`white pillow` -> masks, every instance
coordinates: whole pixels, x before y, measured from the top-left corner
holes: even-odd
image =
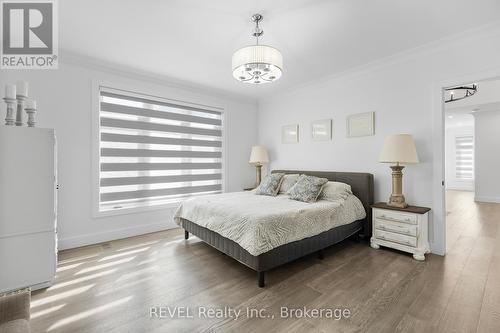
[[[324,200],[333,201],[342,199],[343,200],[347,199],[348,196],[352,194],[351,186],[347,184],[333,181],[328,181],[323,187],[322,191],[319,196],[318,200]]]
[[[286,174],[283,178],[279,191],[279,194],[283,194],[289,191],[293,185],[295,185],[300,175],[298,174]]]

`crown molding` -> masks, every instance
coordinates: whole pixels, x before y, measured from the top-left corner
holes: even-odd
[[[355,66],[343,71],[325,75],[319,78],[313,79],[293,86],[286,91],[277,92],[271,95],[264,96],[258,99],[258,104],[271,101],[277,98],[281,98],[288,95],[294,94],[303,89],[310,87],[320,87],[332,81],[343,78],[353,78],[359,76],[393,65],[434,53],[447,48],[454,43],[481,35],[494,34],[500,34],[500,19],[493,22],[455,34],[409,49],[357,66]]]
[[[143,81],[168,87],[185,90],[194,93],[206,95],[216,99],[227,100],[254,105],[258,105],[256,98],[221,89],[211,87],[154,73],[127,66],[120,65],[63,49],[59,49],[59,59],[60,63],[82,67],[104,72],[115,75],[126,77],[130,79]]]

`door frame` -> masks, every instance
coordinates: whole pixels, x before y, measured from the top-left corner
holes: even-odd
[[[433,85],[432,102],[432,122],[433,133],[432,138],[434,143],[433,156],[433,184],[432,188],[433,198],[433,215],[432,222],[433,226],[430,229],[432,233],[430,236],[432,252],[441,255],[445,255],[446,251],[446,207],[445,188],[444,184],[445,178],[445,118],[444,88],[462,85],[474,82],[500,79],[500,68],[493,68],[491,69],[482,71],[438,82]]]

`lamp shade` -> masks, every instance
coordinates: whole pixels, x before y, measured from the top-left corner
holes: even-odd
[[[267,151],[265,147],[259,145],[257,146],[253,146],[251,152],[249,163],[254,164],[264,164],[269,162],[269,159]]]
[[[283,58],[280,51],[273,47],[265,45],[251,45],[238,50],[233,54],[232,61],[233,78],[243,82],[255,84],[259,84],[276,81],[281,77],[283,66]]]
[[[419,161],[414,141],[412,136],[408,134],[394,134],[386,137],[383,148],[379,158],[379,162],[384,163],[397,163],[408,164],[419,163]]]

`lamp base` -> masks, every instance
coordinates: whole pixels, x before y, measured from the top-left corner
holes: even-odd
[[[256,170],[256,181],[255,188],[256,188],[260,185],[261,181],[261,173],[262,165],[260,164],[255,164]]]
[[[402,192],[402,179],[403,175],[402,171],[404,167],[398,164],[390,167],[392,170],[392,193],[388,203],[386,205],[401,208],[405,208],[409,205],[405,202],[405,198]]]
[[[390,198],[388,203],[386,204],[389,206],[401,208],[405,208],[409,206],[408,205],[405,201],[405,199],[404,195],[396,195],[392,194]]]

